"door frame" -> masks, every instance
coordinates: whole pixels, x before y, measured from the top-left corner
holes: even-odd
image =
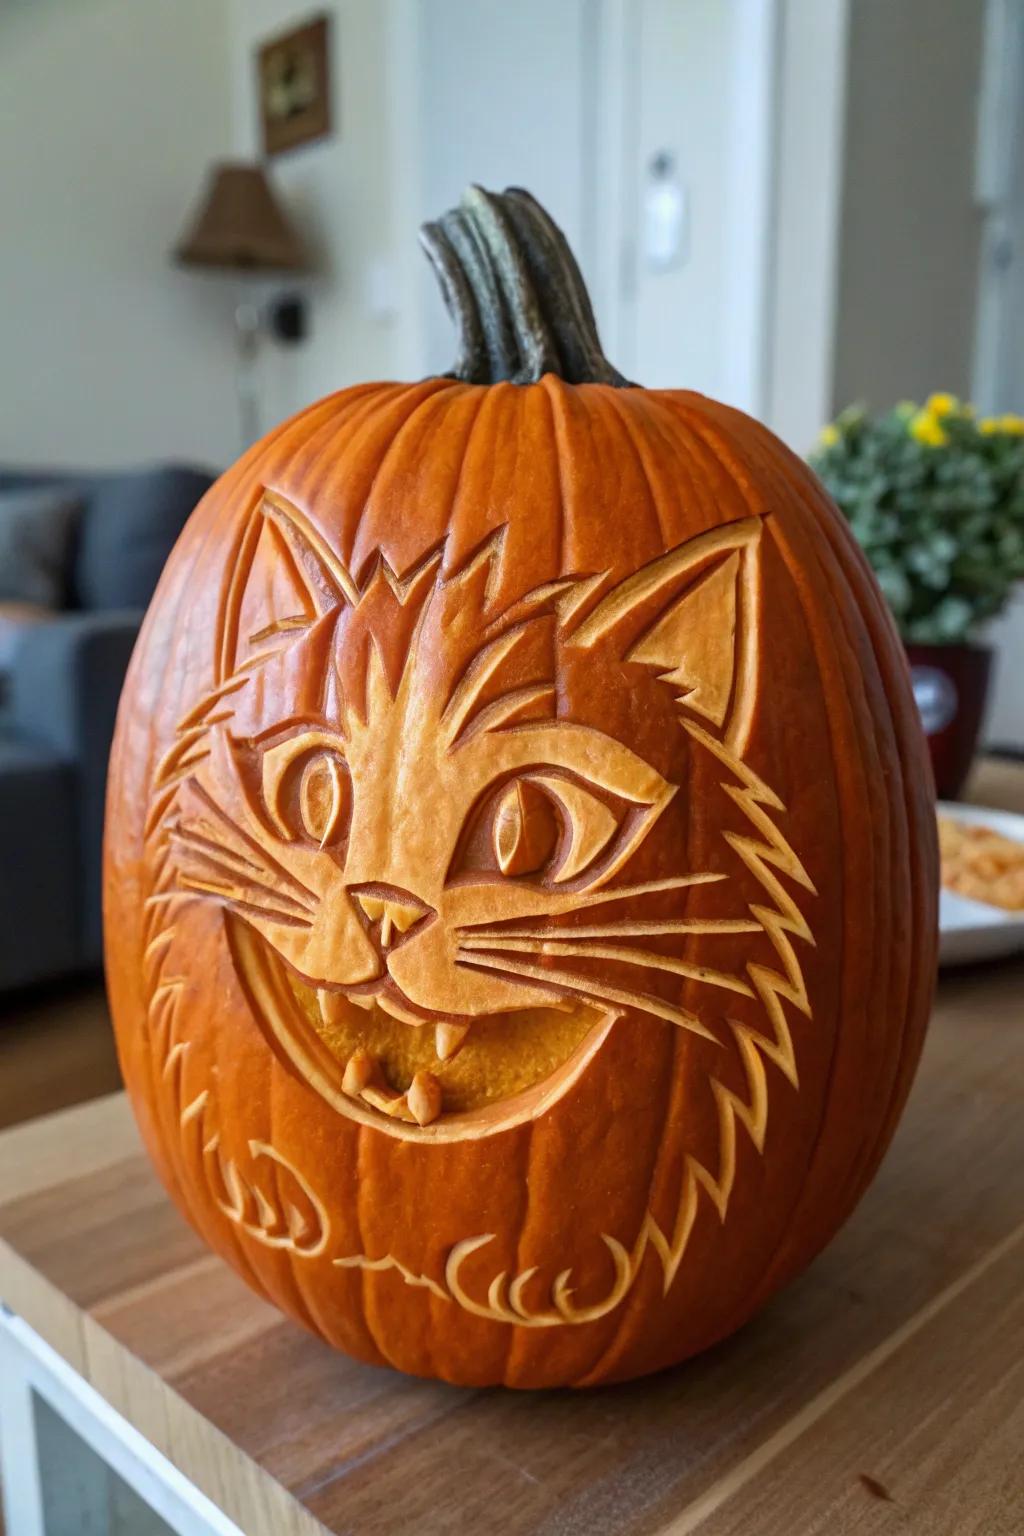
[[[1024,81],[1021,77],[1021,63],[1024,59],[1024,0],[986,0],[978,107],[974,194],[983,222],[980,242],[971,384],[972,401],[984,415],[1022,404],[1003,400],[1001,375],[1007,329],[1006,316],[1015,278],[1019,287],[1024,251],[1018,251],[1013,259],[1009,206],[1014,197],[1024,197],[1024,167],[1018,164],[1020,134],[1024,131]],[[1011,241],[1011,264],[1003,259],[1002,250]]]

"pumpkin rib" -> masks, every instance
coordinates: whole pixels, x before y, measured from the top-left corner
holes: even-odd
[[[837,637],[832,643],[840,670],[852,672],[852,667],[857,651],[846,621],[837,604],[832,612],[832,621],[829,625],[832,635]],[[817,1136],[809,1152],[808,1167],[810,1171],[814,1166],[829,1120],[829,1108],[834,1100],[835,1075],[837,1071],[837,1056],[833,1050],[831,1067],[823,1097],[823,1110]],[[870,764],[864,752],[863,743],[867,743],[867,734],[852,727],[851,733],[857,746],[858,768],[858,785],[857,798],[864,807],[870,802],[867,787],[870,777]],[[867,916],[867,931],[887,932],[878,922],[874,909],[874,893],[880,883],[876,873],[874,879],[864,880],[864,888],[872,893],[872,908]],[[877,983],[873,982],[867,987],[866,1004],[863,1011],[869,1014],[873,1011],[869,1001],[877,991]],[[878,967],[878,945],[872,945],[870,957],[873,978]],[[788,553],[788,563],[792,570],[802,558],[789,548]],[[862,689],[857,691],[863,705],[863,716],[869,719],[870,709]],[[846,862],[840,850],[840,859],[843,864],[843,901],[846,896]],[[772,1273],[776,1255],[772,1255],[771,1261],[766,1265],[766,1273]],[[877,868],[877,854],[872,850],[872,869]],[[780,546],[785,542],[785,536],[777,535],[777,541]],[[853,962],[859,975],[861,967]],[[846,663],[840,657],[849,657]],[[846,935],[846,924],[842,932]],[[840,817],[841,823],[847,817]],[[842,949],[846,952],[846,942]]]
[[[267,1299],[268,1290],[252,1263],[247,1245],[231,1223],[211,1207],[208,1221],[191,1207],[185,1196],[188,1163],[178,1125],[167,1126],[165,1113],[160,1113],[159,1132],[162,1164],[175,1182],[171,1190],[179,1207],[203,1238],[220,1251],[226,1246],[252,1288]],[[228,513],[236,486],[245,484],[248,466],[243,458],[209,495],[209,524],[194,552],[192,563],[181,578],[175,616],[185,608],[192,587],[191,572],[203,570],[208,549],[218,538],[223,517]],[[146,1056],[151,1098],[165,1112],[167,1107],[159,1086],[160,1074],[147,1028]],[[326,402],[318,402],[301,413],[299,418],[304,424],[309,418],[326,419],[336,415],[337,396]],[[266,438],[262,446],[272,451],[287,442],[293,423],[284,423]],[[180,713],[181,694],[187,684],[184,672],[172,668],[162,676],[165,686],[169,674],[177,686],[174,714]],[[155,736],[150,739],[150,754],[146,774],[147,783],[152,781],[153,767],[163,748]],[[141,657],[148,648],[148,633],[141,635],[134,655]],[[155,615],[162,592],[159,587],[146,619]],[[208,502],[205,496],[196,511],[201,517],[201,508]],[[176,634],[178,626],[172,623],[171,632]],[[125,697],[131,682],[130,677],[126,682]]]
[[[661,439],[687,470],[689,484],[701,509],[701,524],[710,528],[724,521],[745,516],[764,516],[764,507],[750,500],[728,457],[723,458],[704,434],[705,410],[709,403],[704,397],[689,391],[667,390],[658,392],[651,397],[651,418],[661,433]],[[723,518],[720,494],[727,486],[739,504],[727,507],[727,518]],[[700,482],[711,470],[719,480],[718,486],[710,492]]]
[[[360,1309],[365,1328],[382,1361],[393,1368],[401,1369],[399,1362],[393,1358],[380,1336],[375,1322],[376,1304],[374,1287],[389,1279],[387,1275],[379,1275],[361,1266],[356,1272],[359,1277],[361,1304]],[[365,1226],[363,1214],[365,1201],[372,1197],[371,1186],[374,1180],[366,1173],[367,1151],[367,1140],[374,1134],[369,1127],[358,1124],[356,1139],[356,1190],[355,1217],[359,1252],[366,1252]]]
[[[322,1337],[330,1331],[321,1308],[316,1305],[306,1286],[307,1276],[301,1273],[297,1263],[297,1256],[293,1249],[287,1247],[279,1252],[284,1255],[278,1266],[290,1281],[299,1319],[310,1332]],[[275,1116],[275,1105],[278,1101],[280,1081],[278,1073],[282,1070],[276,1061],[271,1064],[266,1112],[266,1142],[271,1146],[279,1145],[275,1132],[275,1118],[279,1121],[280,1115]],[[275,1258],[279,1255],[275,1253],[268,1256]],[[275,1172],[275,1187],[278,1177]]]
[[[911,918],[909,926],[914,934],[934,927],[934,901],[921,901],[925,890],[921,869],[935,864],[934,837],[929,854],[921,848],[910,803],[910,773],[914,766],[926,777],[929,771],[918,738],[909,743],[917,761],[914,765],[908,757],[906,736],[890,701],[901,690],[905,705],[912,705],[907,681],[890,666],[881,636],[892,632],[889,615],[869,583],[860,583],[866,590],[872,613],[865,616],[883,680],[883,692],[901,769],[900,801],[906,826]],[[901,1040],[898,1070],[893,1081],[887,1112],[880,1123],[874,1149],[867,1161],[863,1187],[869,1181],[887,1147],[903,1105],[923,1043],[932,987],[924,986],[925,1002],[911,1008],[911,1001],[922,997],[921,947],[913,944],[910,948],[904,1007],[898,1016],[905,1022],[901,1037],[913,1030],[913,1038]],[[840,540],[826,525],[825,531],[840,560],[857,568],[858,551]],[[851,1205],[859,1198],[853,1195]]]
[[[838,661],[842,656],[844,673],[848,673],[861,701],[864,715],[870,719],[871,712],[864,689],[858,685],[856,648],[847,621],[837,603],[828,610],[830,622],[826,622],[831,633],[838,636],[838,644],[832,643]],[[851,734],[860,766],[858,776],[861,786],[858,797],[866,809],[870,803],[867,786],[870,775],[868,762],[862,753],[869,739],[868,734],[858,728],[851,717]],[[809,1159],[809,1167],[813,1167],[815,1156],[827,1123],[829,1105],[834,1092],[836,1063],[833,1055],[833,1065],[823,1099],[824,1112],[819,1133]],[[775,529],[777,542],[786,552],[787,563],[792,571],[805,565],[808,557],[793,550],[784,534]],[[835,764],[852,762],[849,750],[837,755],[833,737],[832,759]],[[865,925],[869,931],[889,932],[884,925],[876,923],[873,916]],[[885,883],[877,879],[858,882],[866,889]],[[809,545],[812,557],[818,560],[818,572],[824,577],[824,568]],[[872,955],[873,972],[877,966],[876,948]],[[847,926],[845,920],[841,928],[845,937]],[[841,847],[840,858],[845,847],[845,840]],[[872,987],[868,991],[871,996],[876,989]],[[866,1012],[872,1011],[868,1003]],[[771,1272],[772,1264],[766,1267]]]
[[[695,424],[692,404],[686,402],[692,428],[721,463],[734,471],[737,464],[734,445],[722,433],[722,426],[714,417],[708,422],[701,418]],[[834,643],[830,641],[827,652],[815,640],[811,613],[796,576],[801,566],[792,560],[785,560],[793,584],[794,594],[803,619],[804,632],[813,651],[820,676],[824,654],[834,657],[838,668],[838,656]],[[808,1149],[807,1163],[811,1166],[825,1129],[836,1063],[837,1032],[834,1027],[829,1052],[829,1062],[822,1093],[817,1129]],[[770,1272],[775,1256],[787,1242],[797,1215],[802,1190],[797,1190],[787,1216],[781,1224],[775,1250],[765,1263],[765,1271]],[[775,517],[768,516],[768,530],[773,543],[783,553],[781,545],[784,536]],[[839,924],[840,938],[840,967],[844,966],[847,931],[845,917],[841,915]],[[752,515],[757,515],[758,507],[746,497],[745,473],[735,475],[735,482],[741,491]],[[782,479],[777,462],[768,459],[766,466],[771,480]],[[837,885],[841,912],[845,903],[845,879],[841,878]],[[837,823],[842,824],[837,786],[834,798]],[[838,761],[833,736],[830,740],[830,758],[834,765]],[[726,1336],[738,1323],[734,1318],[723,1328],[721,1336]],[[831,712],[826,708],[825,715],[831,732]],[[825,633],[831,635],[831,627],[825,619]],[[840,844],[839,856],[842,862],[844,844]],[[725,457],[720,456],[719,449],[725,449]],[[781,506],[787,504],[784,493]],[[783,493],[789,488],[783,484]],[[740,460],[739,467],[745,469]]]
[[[671,1041],[671,1069],[664,1084],[658,1121],[660,1129],[653,1146],[646,1179],[643,1207],[631,1233],[624,1234],[625,1246],[632,1247],[654,1205],[665,1148],[665,1136],[677,1095],[681,1094],[689,1042],[678,1030]],[[666,527],[659,498],[659,488],[652,478],[647,460],[634,430],[635,407],[624,392],[601,389],[599,399],[604,413],[616,419],[620,432],[628,443],[644,489],[647,503],[653,516],[658,548],[667,549]],[[651,1265],[645,1252],[629,1292],[612,1315],[612,1325],[607,1337],[598,1341],[597,1354],[586,1367],[579,1369],[574,1385],[583,1385],[604,1369],[607,1361],[614,1359],[621,1348],[634,1310],[638,1308],[645,1280],[642,1269],[650,1273]],[[692,890],[683,892],[683,916],[692,900]],[[687,854],[691,854],[690,827],[687,831]]]
[[[152,1036],[150,1012],[152,1000],[143,1005],[146,1061],[145,1072],[149,1084],[150,1102],[157,1105],[158,1132],[164,1159],[173,1176],[181,1208],[187,1212],[188,1206],[184,1192],[187,1187],[187,1158],[179,1136],[167,1124],[168,1103],[161,1091],[160,1076],[164,1064],[158,1065]],[[176,620],[187,601],[191,573],[202,567],[202,556],[215,534],[217,502],[210,505],[211,524],[196,551],[191,565],[181,579],[174,615]],[[187,686],[184,669],[172,668],[170,656],[161,674],[161,694],[170,676],[175,690],[175,712],[179,711],[181,695]],[[151,794],[156,767],[164,748],[153,735],[148,741],[149,754],[145,772],[145,781]],[[128,697],[136,658],[142,654],[148,637],[141,635],[131,662],[122,700]],[[142,855],[148,864],[154,856],[147,848],[148,839],[141,835]],[[145,928],[140,924],[139,948],[145,944]],[[178,623],[173,623],[170,632],[176,639],[179,633]],[[230,1245],[240,1253],[232,1231]],[[144,977],[144,965],[140,956],[139,975]],[[157,612],[155,602],[150,611],[151,616]]]
[[[360,393],[358,399],[349,402],[346,391],[331,397],[333,407],[310,433],[298,436],[289,448],[290,438],[283,442],[278,460],[267,467],[266,483],[268,488],[285,495],[284,487],[302,482],[307,503],[312,505],[327,493],[334,461],[332,451],[341,443],[343,452],[351,456],[368,424],[383,412],[394,408],[410,386],[401,384],[373,385]]]
[[[867,629],[866,620],[865,622],[862,615],[861,617],[861,622],[864,622],[864,634],[866,634],[867,644],[869,644],[873,654],[875,654],[875,648],[874,641],[871,640]],[[820,523],[817,518],[811,517],[811,526],[815,531],[819,537],[821,532]],[[892,1058],[892,1060],[898,1061],[898,1057],[900,1057],[900,1052],[893,1052],[891,1048],[886,1057]],[[855,1195],[853,1204],[858,1197],[863,1190],[863,1180],[858,1180],[857,1195]],[[844,591],[845,589],[850,602],[855,602],[854,596],[852,596],[852,591],[846,587],[846,582],[844,582]],[[853,667],[852,666],[851,671],[852,676],[857,676],[857,668]],[[827,543],[823,546],[832,554],[832,558],[836,558],[829,547]],[[890,951],[892,951],[892,946],[888,945],[885,947],[890,956]],[[841,1220],[844,1220],[844,1217],[837,1221],[837,1225],[841,1224]],[[874,991],[876,996],[879,989],[875,988]],[[781,1282],[779,1281],[775,1281],[775,1285]],[[794,561],[798,558],[794,555]],[[884,991],[883,996],[884,998]],[[826,1105],[827,1107],[827,1100]]]
[[[651,476],[647,459],[632,429],[629,410],[620,409],[620,394],[610,392],[601,397],[605,415],[616,421],[621,440],[625,441],[638,470],[640,480],[645,490],[647,503],[653,516],[658,550],[664,550],[669,547],[662,513],[656,489]]]
[[[528,1238],[531,1204],[530,1174],[535,1155],[535,1124],[530,1120],[516,1140],[521,1170],[522,1193],[518,1213],[512,1230],[515,1234],[511,1275],[518,1276],[523,1270],[522,1254],[524,1239]],[[545,376],[542,386],[547,406],[547,424],[550,446],[557,468],[557,539],[556,572],[563,575],[565,568],[565,532],[567,518],[563,458],[555,402]],[[513,1361],[519,1349],[528,1349],[527,1341],[520,1338],[518,1330],[507,1326],[504,1344],[501,1379],[506,1386],[514,1385]],[[563,696],[562,681],[555,666],[556,700]]]
[[[350,530],[346,530],[342,545],[345,558],[353,574],[359,571],[374,554],[383,548],[383,541],[377,540],[363,557],[359,555],[360,540],[367,537],[366,528],[375,508],[380,489],[401,454],[425,436],[434,417],[444,418],[450,405],[465,394],[467,387],[446,381],[429,380],[419,385],[409,386],[398,402],[403,408],[401,418],[389,435],[373,468],[369,483],[359,500],[356,519]],[[427,547],[433,542],[428,538]]]
[[[686,1065],[689,1048],[688,1041],[677,1032],[672,1041],[672,1067],[665,1086],[660,1121],[662,1128],[650,1167],[644,1208],[645,1214],[653,1211],[661,1186],[664,1159],[667,1155],[667,1132],[672,1122],[677,1102],[685,1099]],[[630,1346],[630,1334],[645,1309],[642,1287],[645,1282],[639,1270],[634,1283],[616,1311],[614,1329],[596,1357],[574,1384],[585,1385],[604,1377]],[[629,404],[622,394],[607,396],[607,407],[618,416],[641,471],[657,523],[659,541],[663,549],[669,546],[656,486],[649,473],[648,462],[634,434]],[[687,857],[692,868],[692,827],[687,827]],[[651,1267],[646,1251],[640,1265],[650,1273]],[[687,907],[693,896],[687,891],[684,897]],[[680,1173],[680,1183],[685,1182],[685,1172]],[[678,1193],[673,1203],[679,1205]]]
[[[238,1255],[237,1259],[249,1284],[266,1299],[271,1294],[243,1234],[238,1231],[211,1202],[210,1221],[220,1236],[220,1240]],[[229,504],[234,482],[234,477],[224,488],[224,494],[219,505],[214,508],[211,525],[196,555],[196,565],[201,571],[206,549],[219,533],[221,518],[217,515]],[[181,1158],[182,1166],[187,1168],[188,1154],[183,1143],[180,1123],[167,1126],[165,1121],[164,1138]],[[174,711],[175,716],[180,714],[182,694],[187,685],[183,669],[177,678],[178,686]],[[246,523],[251,516],[252,506],[239,520],[239,548]],[[159,1078],[160,1070],[151,1050],[151,1069]],[[214,658],[215,668],[221,651],[220,637],[218,635]],[[181,592],[186,603],[189,583],[185,583]],[[215,1056],[220,1056],[220,1041],[214,1041]],[[251,504],[255,504],[256,497],[254,493],[245,499]],[[218,684],[222,680],[216,670],[213,677]],[[239,465],[238,480],[244,478]],[[217,1072],[221,1068],[218,1059]]]
[[[824,527],[825,539],[840,567],[840,575],[851,601],[857,604],[880,674],[882,701],[894,745],[897,739],[891,708],[888,707],[889,683],[882,675],[879,651],[870,617],[859,603],[841,567],[842,553],[827,527]],[[865,1146],[863,1155],[850,1171],[851,1194],[838,1203],[849,1210],[856,1201],[864,1185],[864,1166],[870,1166],[875,1148],[884,1135],[889,1116],[888,1112],[877,1118],[875,1135]],[[901,1036],[897,1049],[890,1052],[892,1062],[886,1094],[887,1104],[897,1095],[905,1046]],[[897,1018],[906,1019],[911,1011],[912,984],[913,977],[909,970],[903,980],[901,1006],[896,1010]],[[896,768],[899,778],[898,800],[902,809],[905,803],[903,755],[896,748]],[[884,1001],[888,1001],[892,994],[893,946],[890,942],[887,946],[889,957],[889,980],[883,992]],[[889,861],[894,873],[909,869],[911,861],[897,858]],[[801,503],[820,529],[821,524],[809,500],[801,492]],[[895,796],[891,793],[885,798],[889,815],[893,817],[895,810]],[[905,825],[904,832],[908,850],[910,845],[910,828]],[[913,912],[913,887],[907,891]],[[892,930],[886,925],[880,931],[889,934]],[[915,931],[918,925],[912,921],[911,926]],[[882,883],[887,889],[889,881]]]
[[[689,526],[686,516],[687,498],[698,511],[697,524],[701,530],[713,528],[723,521],[720,504],[717,499],[709,495],[694,467],[705,468],[709,462],[720,464],[715,455],[708,453],[706,444],[676,400],[676,392],[666,391],[650,397],[649,427],[670,458],[670,467],[661,467],[661,454],[650,453],[661,477],[669,488],[685,475],[685,493],[681,492],[676,496],[676,515],[670,536],[666,540],[666,547],[670,547],[688,532]],[[734,511],[741,516],[745,513],[739,508],[728,508],[729,521]]]
[[[545,375],[539,384],[546,407],[547,430],[556,468],[557,498],[556,572],[563,575],[566,570],[566,535],[569,518],[565,468],[569,427],[563,400],[550,375]],[[515,1139],[520,1162],[522,1192],[515,1222],[511,1229],[516,1233],[511,1274],[516,1277],[523,1271],[522,1252],[528,1229],[531,1207],[530,1173],[536,1154],[534,1124],[531,1120]],[[532,1346],[527,1333],[506,1327],[500,1380],[509,1388],[516,1384],[515,1358],[519,1353],[528,1354]],[[564,679],[560,674],[556,658],[555,677],[556,708],[560,711],[566,696]],[[551,927],[550,918],[545,926]]]
[[[477,547],[490,532],[497,531],[499,523],[485,531],[474,525],[476,509],[472,502],[471,487],[466,486],[472,469],[479,459],[488,458],[487,450],[492,440],[492,416],[497,417],[504,423],[510,403],[516,408],[517,470],[523,431],[520,404],[523,392],[514,392],[511,401],[501,386],[490,389],[474,388],[469,397],[477,402],[464,439],[451,500],[444,558],[446,568],[457,568],[470,550]],[[469,522],[470,530],[464,530],[463,524]],[[494,467],[492,462],[492,487]]]
[[[908,897],[911,909],[910,930],[915,933],[924,932],[924,913],[911,876],[922,865],[908,809],[908,781],[901,733],[890,702],[896,690],[897,680],[886,663],[886,649],[879,634],[889,632],[888,617],[868,585],[870,608],[867,613],[855,594],[845,568],[857,554],[841,536],[842,531],[823,520],[809,496],[805,476],[799,474],[800,500],[839,567],[846,591],[860,613],[879,672],[882,701],[896,755],[899,780],[898,799],[904,823],[906,857],[895,866],[908,874]],[[887,1146],[906,1091],[899,1084],[911,1074],[921,1047],[904,1042],[902,1030],[899,1048],[893,1055],[894,1067],[887,1096],[888,1110],[878,1120],[877,1131],[863,1166],[873,1170]],[[911,946],[902,990],[902,1004],[896,1015],[909,1026],[914,1014],[922,1011],[919,1004],[913,1008],[912,1001],[921,995],[920,972],[916,962],[920,946]],[[852,1208],[872,1174],[860,1172],[846,1206]],[[893,795],[889,796],[890,813],[895,809]]]

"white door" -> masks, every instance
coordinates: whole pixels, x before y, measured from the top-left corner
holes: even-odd
[[[451,208],[471,180],[498,190],[512,183],[529,187],[564,228],[588,281],[608,355],[621,370],[647,386],[695,387],[755,411],[762,407],[765,285],[770,224],[771,98],[776,0],[489,0],[433,0],[401,10],[415,17],[414,108],[404,121],[415,140],[409,198],[417,221]],[[423,373],[450,365],[452,333],[425,266],[417,280],[419,360]]]
[[[420,7],[418,113],[419,164],[417,221],[434,218],[455,205],[466,186],[475,182],[498,192],[511,185],[524,186],[538,198],[564,230],[588,278],[593,255],[591,205],[595,175],[593,160],[593,49],[596,6],[588,0],[431,0]],[[425,373],[444,370],[451,362],[454,338],[426,262],[421,277]]]
[[[636,0],[636,139],[632,153],[634,285],[627,281],[623,304],[633,317],[623,325],[626,370],[647,386],[694,388],[757,413],[762,410],[764,282],[768,266],[774,6],[743,0]]]

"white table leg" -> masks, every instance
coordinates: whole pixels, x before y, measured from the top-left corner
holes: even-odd
[[[126,1502],[135,1505],[130,1530],[174,1533],[178,1536],[244,1536],[240,1529],[119,1414],[22,1320],[0,1308],[0,1467],[8,1536],[126,1536]],[[135,1494],[147,1511],[116,1487],[110,1473]]]
[[[0,1328],[0,1477],[2,1481],[4,1517],[7,1531],[22,1536],[46,1536],[39,1471],[32,1384],[25,1366],[25,1357],[10,1343],[5,1326]],[[0,1314],[0,1322],[7,1322],[7,1314]]]

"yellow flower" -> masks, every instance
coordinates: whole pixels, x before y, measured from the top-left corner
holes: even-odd
[[[948,437],[939,420],[932,412],[925,408],[916,414],[909,424],[909,433],[917,440],[929,446],[941,446],[947,443]]]
[[[1024,417],[1010,413],[1001,416],[984,418],[979,424],[979,429],[982,434],[987,435],[1003,434],[1010,435],[1024,435]]]
[[[827,449],[835,446],[839,441],[841,435],[838,428],[834,424],[829,424],[822,428],[819,434],[819,442],[820,446]]]
[[[934,417],[941,418],[954,413],[959,409],[959,402],[956,396],[949,393],[942,392],[932,394],[927,400],[924,410],[931,413]]]

